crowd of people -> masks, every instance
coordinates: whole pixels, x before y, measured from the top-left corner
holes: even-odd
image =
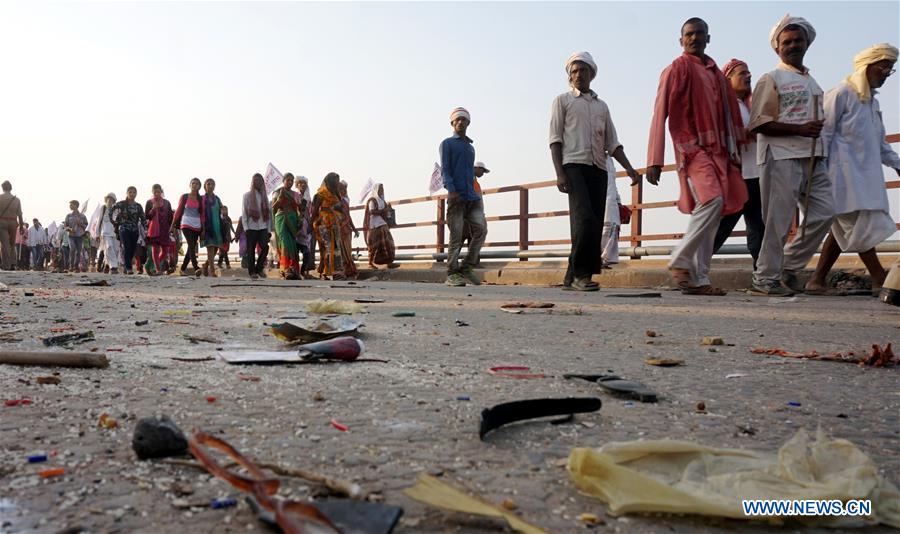
[[[129,186],[122,201],[111,191],[89,221],[81,204],[73,199],[61,225],[54,222],[45,228],[36,217],[30,225],[23,220],[21,201],[13,195],[11,182],[5,180],[0,198],[0,267],[6,270],[50,270],[56,272],[89,272],[159,275],[179,273],[185,275],[217,277],[222,269],[230,269],[231,243],[237,243],[242,266],[253,280],[265,277],[268,265],[277,265],[281,277],[292,280],[304,278],[351,279],[358,275],[351,239],[360,233],[353,223],[347,184],[335,173],[328,173],[315,195],[311,195],[307,178],[289,173],[284,175],[281,185],[269,195],[262,174],[253,174],[249,191],[243,195],[240,217],[235,228],[228,209],[215,192],[215,179],[190,179],[188,192],[180,195],[174,209],[158,183],[151,186],[151,196],[143,205],[137,201],[137,187]],[[363,231],[367,242],[369,268],[395,267],[395,247],[390,230],[394,211],[384,197],[384,185],[376,184],[366,193]],[[320,260],[316,266],[316,248],[320,251]]]
[[[678,208],[690,217],[687,229],[672,253],[668,267],[673,281],[684,294],[714,296],[726,294],[709,279],[711,259],[743,216],[754,269],[752,291],[760,295],[833,294],[824,279],[842,252],[857,252],[868,269],[876,290],[887,278],[874,247],[895,233],[881,167],[883,163],[900,174],[900,158],[887,143],[876,92],[894,71],[899,49],[886,43],[866,48],[854,57],[853,72],[825,94],[802,61],[818,34],[806,19],[787,15],[770,31],[769,42],[780,61],[752,87],[750,67],[743,61],[733,58],[721,69],[705,52],[710,40],[708,23],[696,17],[685,21],[680,32],[681,55],[662,71],[651,122],[646,174],[648,183],[658,185],[665,155],[666,124],[674,146],[680,189]],[[193,179],[174,210],[159,185],[152,186],[152,196],[143,206],[136,201],[137,190],[130,186],[121,202],[110,192],[95,224],[88,221],[75,200],[60,227],[43,228],[36,218],[31,229],[22,219],[21,204],[5,181],[0,199],[0,239],[3,268],[12,268],[11,236],[15,235],[19,268],[83,271],[88,268],[112,272],[174,274],[183,237],[186,247],[180,273],[213,276],[227,259],[230,242],[238,242],[242,264],[253,278],[266,277],[270,240],[282,278],[355,278],[358,273],[351,240],[360,234],[351,217],[347,183],[331,172],[312,196],[307,178],[289,173],[269,196],[263,175],[253,175],[236,230],[215,190],[216,181]],[[613,160],[620,162],[634,186],[644,178],[631,164],[619,139],[607,104],[589,87],[599,68],[589,52],[577,52],[564,63],[570,90],[556,97],[551,108],[549,144],[558,190],[568,195],[571,248],[563,284],[567,290],[596,291],[600,286],[591,278],[617,259],[618,228],[621,223]],[[488,228],[478,178],[491,171],[476,159],[472,140],[467,134],[472,114],[460,106],[449,114],[453,134],[439,145],[441,181],[448,194],[446,220],[450,232],[446,285],[480,284],[477,268]],[[381,184],[374,184],[365,195],[364,233],[370,267],[394,266],[395,248],[390,230],[394,217]],[[802,285],[797,276],[824,242],[812,279]],[[788,243],[796,208],[803,214],[797,235]],[[206,250],[206,260],[200,265],[200,246]]]

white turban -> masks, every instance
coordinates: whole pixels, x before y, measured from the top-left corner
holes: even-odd
[[[770,34],[770,43],[774,51],[777,50],[779,36],[786,26],[795,25],[802,27],[806,34],[808,43],[810,46],[816,38],[816,32],[812,25],[805,19],[801,17],[793,17],[788,14],[786,14],[773,28]]]
[[[848,84],[852,86],[859,96],[861,102],[868,102],[871,98],[871,91],[866,73],[867,66],[883,60],[889,60],[896,63],[898,56],[898,49],[888,43],[880,43],[872,46],[858,53],[854,58],[854,72],[845,78]]]
[[[590,53],[586,51],[580,51],[572,54],[567,60],[565,66],[566,73],[569,74],[572,66],[575,61],[580,61],[588,65],[592,71],[592,79],[597,76],[598,70],[597,66]]]
[[[470,113],[466,109],[462,107],[458,107],[451,111],[450,118],[450,122],[454,121],[457,117],[463,117],[470,121],[471,121]]]

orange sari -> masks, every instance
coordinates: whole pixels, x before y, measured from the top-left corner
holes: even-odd
[[[313,228],[320,250],[320,261],[317,271],[324,277],[333,277],[339,270],[345,277],[354,277],[357,271],[352,259],[351,252],[345,239],[342,239],[341,229],[344,218],[348,216],[344,211],[341,199],[330,191],[325,184],[322,184],[316,194],[318,213],[316,219],[313,223]]]

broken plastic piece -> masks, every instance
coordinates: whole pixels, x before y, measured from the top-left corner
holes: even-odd
[[[317,501],[312,505],[330,519],[341,532],[359,534],[390,534],[396,526],[404,511],[400,507],[378,503],[341,499],[332,500]],[[272,527],[277,527],[274,515],[260,506],[258,502],[252,496],[248,496],[246,500],[249,506],[262,522]]]
[[[684,359],[674,358],[648,358],[643,361],[649,365],[664,367],[671,367],[680,365],[684,363]]]
[[[99,426],[108,429],[113,429],[118,427],[118,423],[117,420],[111,417],[108,414],[104,413],[99,416]]]
[[[479,434],[480,439],[484,440],[485,435],[491,431],[510,423],[524,420],[561,415],[568,416],[573,414],[594,412],[600,410],[602,403],[599,398],[588,397],[584,398],[571,398],[551,399],[547,398],[516,401],[500,404],[484,410],[482,412]]]
[[[216,499],[211,502],[211,508],[216,509],[221,509],[236,506],[237,502],[234,498],[230,498]]]
[[[93,341],[94,339],[94,335],[93,331],[86,331],[84,332],[74,333],[48,337],[41,339],[45,346],[59,346],[71,344],[78,344]]]
[[[318,299],[307,303],[308,312],[320,314],[348,314],[361,313],[365,311],[364,307],[357,303],[328,299]]]
[[[355,360],[364,353],[365,345],[361,340],[352,337],[346,336],[318,342],[305,344],[298,347],[298,354],[300,358],[306,361],[325,360],[332,360],[351,361]]]
[[[207,395],[206,400],[208,403],[212,403],[216,402],[217,398],[218,397],[212,396],[208,396]]]
[[[538,527],[526,522],[514,513],[470,495],[427,474],[421,474],[418,478],[417,484],[403,491],[404,495],[417,501],[447,510],[496,518],[504,518],[511,528],[524,534],[546,534]]]
[[[35,455],[31,455],[27,457],[27,462],[30,463],[39,463],[46,462],[48,458],[46,454],[37,454]]]
[[[657,394],[646,386],[640,383],[623,379],[615,375],[593,375],[571,374],[566,374],[562,376],[567,379],[577,378],[593,382],[595,382],[607,391],[636,399],[642,402],[657,402]]]
[[[49,478],[63,475],[65,472],[65,468],[52,468],[40,471],[39,470],[38,475],[42,478]]]
[[[415,311],[407,311],[403,310],[405,311],[396,311],[392,313],[392,317],[415,317],[416,314]]]
[[[345,425],[339,423],[334,419],[333,418],[330,422],[331,426],[338,430],[342,432],[347,432],[349,429],[349,427]]]
[[[28,405],[32,404],[32,400],[25,398],[20,399],[14,399],[6,400],[4,404],[8,407],[12,407],[22,405]]]
[[[555,305],[554,303],[534,302],[515,302],[511,303],[508,303],[501,305],[501,308],[512,309],[520,309],[524,308],[541,309],[553,308]]]

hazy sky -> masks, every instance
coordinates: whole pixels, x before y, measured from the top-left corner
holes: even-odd
[[[367,177],[384,183],[388,197],[424,196],[439,142],[450,133],[448,111],[460,105],[470,109],[477,157],[494,170],[482,184],[487,187],[554,178],[547,143],[550,102],[567,87],[563,61],[576,50],[592,51],[600,70],[593,86],[609,105],[622,142],[635,167],[645,164],[649,120],[660,71],[680,53],[677,39],[682,21],[696,15],[709,21],[712,42],[707,51],[722,66],[731,56],[747,60],[756,79],[778,60],[767,42],[770,29],[786,12],[807,17],[819,33],[805,60],[822,87],[828,90],[851,71],[853,54],[874,43],[900,41],[900,2],[828,2],[366,3],[49,3],[30,1],[0,4],[0,34],[4,79],[0,87],[0,178],[11,180],[29,218],[62,220],[70,198],[98,200],[111,190],[122,199],[127,185],[137,185],[141,202],[150,197],[150,184],[160,182],[171,200],[186,191],[190,177],[216,177],[219,194],[235,213],[253,172],[262,172],[270,160],[281,170],[308,176],[316,188],[327,171],[336,171],[349,182],[354,196]],[[880,96],[887,132],[900,132],[900,82],[891,76]],[[673,210],[659,211],[647,231],[682,231],[688,219]],[[531,222],[535,239],[567,235],[565,221]],[[487,198],[489,215],[517,212],[515,194]],[[532,210],[559,209],[566,205],[563,195],[547,190],[532,201]],[[674,174],[666,174],[664,186],[647,196],[650,201],[675,198]],[[400,222],[433,218],[433,206],[415,213],[398,210]],[[898,217],[900,189],[890,191],[894,214]],[[499,239],[505,226],[488,239]],[[401,242],[418,234],[404,233]]]

